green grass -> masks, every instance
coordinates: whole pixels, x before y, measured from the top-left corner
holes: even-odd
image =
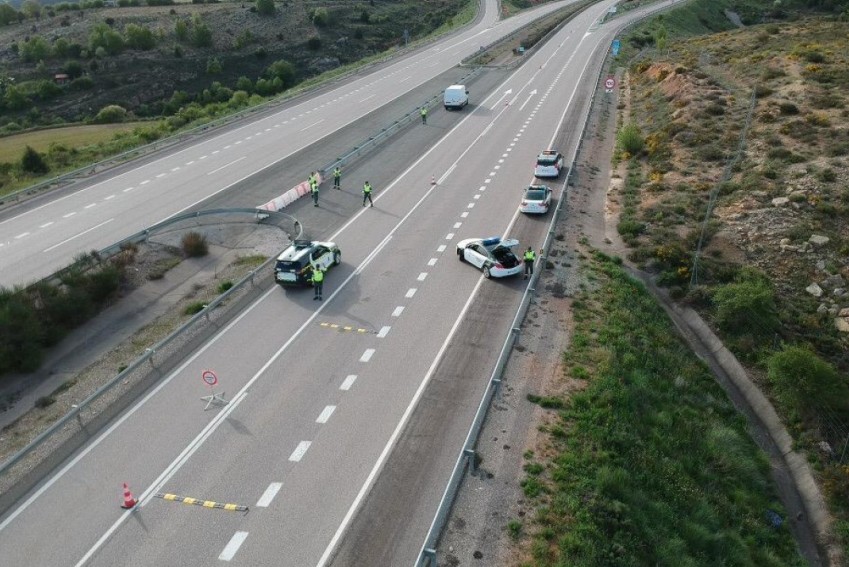
[[[589,369],[592,375],[583,391],[573,395],[559,415],[564,434],[549,436],[556,457],[543,469],[531,465],[521,486],[526,497],[535,498],[538,505],[533,541],[528,544],[536,566],[587,565],[633,566],[642,565],[708,566],[723,565],[803,565],[787,527],[772,528],[765,516],[769,509],[786,516],[771,484],[768,461],[747,434],[745,423],[702,363],[681,343],[664,313],[644,289],[611,260],[599,255],[588,268],[596,277],[595,291],[587,291],[573,309],[582,316],[575,332],[585,339],[565,354],[568,359]]]
[[[19,161],[27,145],[44,154],[52,143],[60,144],[70,147],[77,148],[109,141],[114,137],[116,133],[132,131],[136,127],[147,123],[139,122],[128,123],[96,125],[80,125],[58,128],[53,128],[30,131],[12,135],[0,137],[0,162],[11,163]]]

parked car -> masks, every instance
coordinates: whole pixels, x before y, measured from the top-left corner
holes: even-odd
[[[278,256],[275,267],[275,281],[283,287],[292,286],[307,286],[311,284],[313,266],[319,266],[323,269],[327,270],[331,267],[341,263],[341,251],[335,243],[304,240],[296,240]]]
[[[506,277],[522,273],[523,267],[521,262],[511,250],[519,244],[518,240],[512,239],[503,240],[497,236],[483,239],[475,238],[462,240],[457,245],[457,253],[459,260],[467,262],[481,269],[485,278],[494,278]]]
[[[530,185],[525,191],[519,208],[520,212],[532,214],[543,214],[547,213],[550,207],[552,199],[552,191],[547,185]]]
[[[534,173],[535,177],[540,178],[559,178],[564,162],[564,158],[562,154],[555,150],[545,150],[538,155]]]

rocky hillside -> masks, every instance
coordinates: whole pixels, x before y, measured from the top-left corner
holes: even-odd
[[[305,78],[405,43],[405,32],[411,41],[446,25],[469,4],[468,0],[335,0],[328,2],[309,0],[261,0],[257,2],[226,2],[148,6],[104,7],[79,9],[81,5],[64,3],[41,8],[40,14],[0,28],[0,126],[13,120],[23,127],[60,120],[73,121],[89,118],[105,105],[119,104],[141,117],[160,115],[175,91],[184,91],[193,97],[216,82],[235,91],[241,76],[250,80],[252,90],[258,78],[282,76],[276,92]],[[283,73],[271,73],[268,66],[282,59],[292,65]],[[83,4],[92,7],[104,3],[97,0]],[[120,4],[134,4],[136,0],[122,0]],[[57,72],[69,76],[57,80]]]

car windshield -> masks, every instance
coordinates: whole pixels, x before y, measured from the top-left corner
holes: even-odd
[[[554,165],[557,160],[557,155],[546,155],[544,156],[539,156],[537,160],[537,165]]]
[[[302,267],[302,263],[298,261],[283,261],[281,260],[277,262],[276,267],[278,269],[284,269],[289,270],[293,269],[297,270]]]
[[[526,191],[525,200],[536,201],[543,201],[545,198],[545,191],[538,189],[530,189]]]

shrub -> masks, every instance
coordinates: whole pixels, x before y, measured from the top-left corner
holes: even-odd
[[[191,257],[201,257],[208,254],[208,244],[204,235],[194,231],[188,232],[182,237],[181,242],[182,249],[186,256]]]
[[[849,395],[849,388],[836,369],[807,348],[799,346],[789,346],[771,356],[767,359],[768,376],[775,389],[775,393],[780,402],[802,417],[812,417],[818,409],[826,408],[845,409]]]
[[[274,0],[257,0],[256,5],[256,11],[261,15],[272,15],[275,13],[275,9]]]
[[[243,91],[249,93],[253,92],[254,88],[253,83],[250,79],[244,76],[242,76],[237,79],[236,86],[237,91]]]
[[[194,315],[200,312],[207,307],[207,304],[199,301],[200,302],[194,302],[186,306],[184,310],[184,315]]]
[[[326,8],[322,7],[314,9],[312,16],[312,20],[313,24],[319,27],[326,27],[329,23],[329,14]]]
[[[100,110],[95,117],[93,121],[98,124],[119,123],[124,122],[127,116],[127,110],[118,105],[108,105]]]
[[[817,177],[820,181],[830,183],[836,181],[836,174],[833,169],[828,168],[821,171],[817,174]]]
[[[145,50],[153,49],[156,45],[156,39],[153,33],[149,28],[133,24],[128,24],[125,31],[126,39],[126,45],[132,49]]]
[[[640,235],[645,229],[645,224],[635,220],[626,218],[619,221],[617,225],[617,232],[621,235],[635,237]]]
[[[224,281],[226,282],[222,282],[218,287],[218,291],[220,295],[224,293],[233,287],[233,282],[229,281]]]
[[[724,331],[737,336],[747,333],[760,336],[770,335],[778,329],[779,324],[773,291],[768,281],[759,277],[744,276],[744,280],[720,287],[713,295],[713,302],[716,308],[716,322]]]
[[[44,174],[49,171],[49,167],[44,160],[42,155],[31,147],[28,144],[21,159],[20,165],[22,170],[28,173],[39,174]]]
[[[188,25],[184,20],[178,20],[175,24],[175,35],[179,41],[184,41],[188,38],[188,34],[189,30]]]
[[[283,83],[283,85],[287,87],[291,85],[294,80],[295,74],[295,69],[292,64],[285,60],[277,60],[270,64],[264,73],[270,78],[280,78]]]
[[[43,396],[36,399],[34,403],[34,406],[39,409],[44,409],[54,404],[56,400],[51,396]]]
[[[207,25],[203,23],[199,15],[195,14],[193,21],[193,28],[191,34],[191,40],[193,45],[200,48],[213,46],[213,39],[211,30]]]
[[[321,39],[317,36],[313,36],[308,39],[307,43],[307,47],[311,50],[319,50],[321,47]]]
[[[214,57],[207,60],[206,71],[207,74],[219,74],[223,71],[220,61]]]
[[[779,110],[782,115],[798,115],[799,111],[798,107],[794,104],[789,102],[784,102],[779,104]]]
[[[637,155],[644,149],[645,142],[638,126],[633,123],[628,123],[621,129],[617,135],[617,141],[620,151],[626,152],[632,155]]]

